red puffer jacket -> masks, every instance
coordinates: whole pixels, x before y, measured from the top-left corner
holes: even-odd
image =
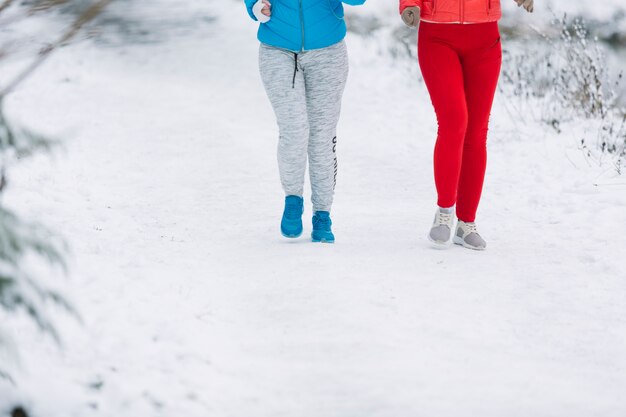
[[[421,12],[421,20],[434,23],[482,23],[496,21],[500,19],[502,14],[501,9],[500,0],[400,0],[400,14],[407,8],[415,6],[420,8]]]

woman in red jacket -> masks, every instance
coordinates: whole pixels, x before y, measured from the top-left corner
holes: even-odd
[[[435,181],[438,194],[438,208],[433,226],[429,234],[429,239],[438,246],[448,246],[452,234],[455,206],[458,222],[453,243],[477,250],[486,250],[486,243],[476,229],[475,218],[482,191],[487,159],[486,142],[490,114],[500,72],[502,57],[499,31],[497,22],[501,16],[500,0],[400,0],[400,12],[405,25],[419,27],[418,54],[420,67],[436,113],[439,127],[434,156]],[[533,11],[533,0],[513,0],[529,12]]]

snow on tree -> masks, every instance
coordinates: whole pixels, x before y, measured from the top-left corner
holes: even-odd
[[[4,98],[39,67],[54,51],[74,38],[81,28],[101,13],[111,0],[100,0],[92,3],[82,11],[67,30],[53,43],[41,49],[33,61],[13,79],[0,89],[0,315],[13,315],[23,313],[33,321],[40,330],[49,334],[58,342],[59,335],[48,312],[48,305],[53,304],[61,307],[73,314],[77,314],[61,293],[47,285],[42,277],[35,274],[27,266],[35,260],[44,261],[52,268],[65,272],[67,268],[64,259],[66,252],[65,242],[41,224],[22,219],[19,215],[6,208],[3,200],[8,181],[7,176],[8,170],[11,165],[37,153],[48,151],[55,145],[54,141],[25,129],[12,125],[5,115],[3,106]],[[25,16],[62,5],[68,2],[59,0],[42,0],[29,3]],[[15,357],[17,348],[0,325],[0,349],[4,350],[8,357]],[[0,376],[11,380],[11,376],[5,364],[0,363]],[[0,3],[0,14],[14,5],[12,0],[6,0]]]

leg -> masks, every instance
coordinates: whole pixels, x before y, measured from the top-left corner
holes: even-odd
[[[457,217],[464,222],[474,222],[482,192],[487,162],[487,150],[486,146],[490,114],[501,68],[502,54],[497,25],[486,25],[483,34],[485,47],[465,56],[462,61],[464,72],[465,88],[469,119],[464,143],[462,165],[459,182],[457,209]]]
[[[295,83],[292,83],[294,71],[295,59],[294,54],[262,44],[260,48],[259,61],[261,75],[266,91],[275,113],[279,129],[278,160],[281,182],[286,195],[302,196],[307,156],[307,147],[309,136],[308,122],[306,108],[306,98],[304,82],[302,72],[298,72]]]
[[[441,40],[441,36],[431,36],[431,30],[437,30],[436,24],[421,23],[418,47],[418,54],[421,71],[437,116],[438,124],[438,135],[435,147],[434,158],[434,165],[435,181],[438,194],[438,206],[445,208],[453,207],[456,203],[459,175],[461,168],[463,144],[467,126],[467,111],[465,94],[463,86],[463,74],[459,56],[453,47]]]
[[[340,114],[342,97],[348,74],[348,60],[346,46],[344,41],[326,48],[308,52],[303,58],[303,70],[305,77],[307,110],[309,121],[310,130],[308,151],[310,176],[312,191],[312,202],[314,211],[326,211],[330,212],[333,200],[337,171],[336,144],[336,130]]]

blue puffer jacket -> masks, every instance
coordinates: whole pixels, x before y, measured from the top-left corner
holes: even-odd
[[[342,2],[351,5],[362,5],[367,0],[268,0],[271,4],[271,18],[269,22],[259,25],[258,38],[262,43],[296,52],[324,48],[341,41],[346,36],[346,25],[343,18],[344,14]],[[258,0],[244,0],[249,14],[253,19],[257,21],[251,9]]]

